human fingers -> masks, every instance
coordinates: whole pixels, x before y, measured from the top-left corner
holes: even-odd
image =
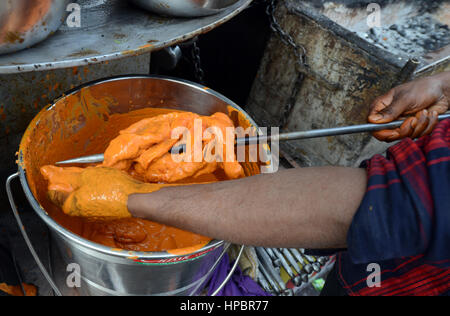
[[[429,115],[429,121],[428,126],[422,134],[421,136],[423,136],[430,135],[433,131],[439,122],[439,113],[435,111],[432,111]]]
[[[418,120],[414,120],[411,125],[414,129],[414,130],[411,135],[408,136],[414,139],[418,138],[423,135],[423,134],[428,127],[428,126],[430,122],[429,117],[429,112],[426,110],[425,110],[418,112],[415,117]]]
[[[386,130],[378,131],[373,133],[373,136],[380,141],[388,142],[392,142],[408,137],[414,133],[414,129],[413,124],[417,124],[416,123],[417,118],[413,117],[410,117],[405,120],[401,127],[391,130]]]

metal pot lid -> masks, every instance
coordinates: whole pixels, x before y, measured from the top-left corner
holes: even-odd
[[[122,0],[79,0],[80,9],[81,27],[68,27],[66,22],[55,34],[45,41],[29,49],[17,53],[0,56],[0,74],[8,74],[83,66],[150,52],[182,42],[209,31],[226,22],[248,7],[252,0],[240,0],[223,11],[215,15],[193,19],[162,17],[138,8]]]

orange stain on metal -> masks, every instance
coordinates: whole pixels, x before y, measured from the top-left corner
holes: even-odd
[[[1,283],[0,286],[0,291],[1,291],[8,294],[12,296],[37,296],[37,290],[36,286],[27,284],[22,282],[22,286],[18,285],[14,286],[8,285],[5,283]],[[22,290],[22,289],[22,287],[25,292],[24,294]]]
[[[124,50],[126,51],[122,51],[121,54],[122,55],[133,55],[137,53],[135,50]]]
[[[205,243],[197,245],[190,247],[183,248],[177,249],[171,249],[166,251],[170,254],[179,256],[184,255],[190,254],[195,252],[201,249],[207,245],[208,244],[206,241]]]
[[[140,46],[139,49],[145,49],[150,48],[154,46],[153,44],[145,44],[147,45]]]

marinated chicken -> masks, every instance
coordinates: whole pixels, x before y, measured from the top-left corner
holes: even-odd
[[[123,172],[112,168],[99,167],[77,168],[61,168],[53,166],[46,166],[41,168],[41,172],[46,180],[49,182],[48,193],[50,199],[63,210],[64,213],[70,216],[85,217],[93,219],[109,220],[132,217],[127,208],[128,195],[136,193],[150,193],[160,189],[161,185],[140,182]]]
[[[213,141],[217,141],[225,158],[227,147],[224,140],[228,128],[233,128],[233,124],[229,117],[222,113],[217,113],[209,117],[202,117],[196,114],[188,112],[175,112],[142,120],[121,131],[118,137],[112,140],[104,155],[104,163],[98,166],[85,168],[45,166],[41,168],[41,173],[48,182],[48,195],[52,202],[60,207],[65,214],[72,216],[105,219],[116,219],[132,217],[127,209],[128,195],[135,193],[150,193],[160,189],[165,184],[173,183],[188,178],[196,178],[202,175],[214,173],[218,169],[222,169],[229,179],[244,177],[243,167],[232,157],[234,161],[227,162],[222,159],[206,161],[204,157],[205,150],[209,149],[212,154],[216,154],[215,150],[210,148]],[[185,152],[176,154],[181,159],[174,159],[169,150],[187,135],[187,142],[195,143],[195,134],[194,127],[199,123],[201,137],[208,128],[217,130],[204,135],[208,136],[200,139],[201,148],[199,161],[195,160],[195,150],[189,149]],[[172,132],[177,128],[184,128],[189,133],[182,133],[173,139]]]
[[[160,183],[173,183],[191,177],[195,178],[203,174],[213,173],[219,168],[224,170],[228,178],[233,179],[244,177],[244,171],[241,165],[234,158],[234,148],[232,154],[232,159],[227,159],[227,149],[226,142],[227,128],[234,128],[232,121],[226,114],[217,113],[209,117],[202,117],[196,114],[188,112],[176,112],[143,120],[120,132],[119,136],[111,142],[105,153],[104,166],[114,168],[125,171],[134,177],[145,182]],[[184,133],[176,138],[172,138],[172,132],[177,128],[184,128],[188,137],[185,141],[190,144],[186,152],[181,153],[179,157],[175,157],[169,152],[173,146],[183,140]],[[220,159],[204,159],[204,152],[208,150],[213,156],[215,146],[207,146],[217,140],[218,146],[222,146],[222,154]],[[196,138],[196,133],[200,135],[201,148],[199,157],[195,150]],[[209,137],[203,137],[205,131],[210,131]],[[195,130],[195,123],[197,119],[199,131]]]

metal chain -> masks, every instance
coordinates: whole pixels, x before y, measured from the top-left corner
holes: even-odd
[[[304,69],[308,68],[307,59],[307,52],[305,47],[301,45],[297,44],[290,34],[283,30],[277,19],[275,15],[276,0],[268,0],[268,4],[266,10],[266,12],[270,19],[270,26],[273,31],[277,34],[282,42],[289,47],[291,47],[294,49],[294,53],[297,60],[297,64]],[[279,125],[280,129],[283,131],[287,124],[291,115],[291,112],[295,104],[301,86],[306,76],[300,71],[295,82],[294,86],[286,104],[280,116]]]
[[[290,34],[283,30],[277,19],[275,15],[276,0],[268,0],[268,4],[266,10],[266,12],[270,19],[270,26],[273,31],[278,34],[281,41],[286,45],[294,48],[294,53],[296,57],[299,64],[304,67],[308,67],[306,58],[307,54],[306,48],[304,46],[297,44]]]
[[[200,84],[204,84],[204,70],[202,69],[201,56],[201,52],[197,42],[198,42],[198,38],[193,41],[192,50],[192,57],[195,70],[195,75],[196,79]]]

